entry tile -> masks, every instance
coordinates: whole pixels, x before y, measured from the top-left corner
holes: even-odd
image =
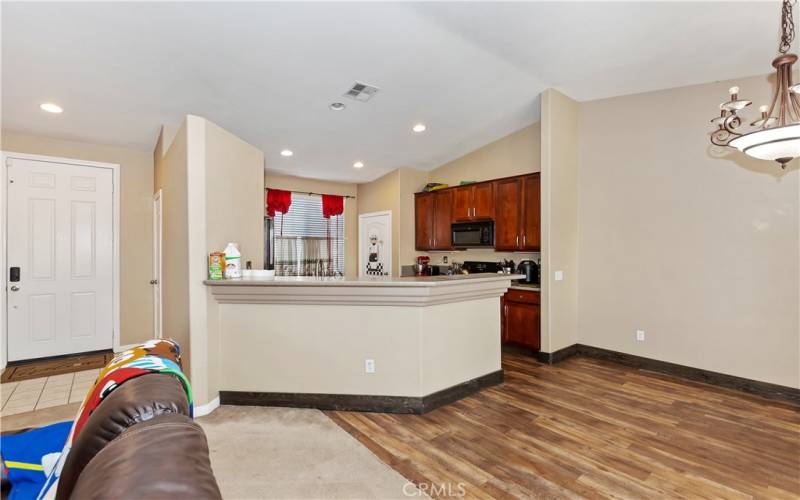
[[[70,374],[65,374],[48,377],[45,386],[46,388],[50,387],[59,386],[66,386],[69,388],[73,382],[74,378],[74,373],[68,373]]]
[[[32,400],[18,401],[16,402],[11,400],[6,404],[2,410],[2,413],[4,416],[33,411],[36,405],[36,399]]]
[[[55,396],[46,398],[44,394],[37,403],[35,408],[36,410],[55,406],[64,405],[68,403],[69,394],[65,392]]]

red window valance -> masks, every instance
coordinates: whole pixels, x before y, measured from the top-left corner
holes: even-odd
[[[291,192],[282,190],[272,189],[268,189],[266,202],[267,208],[267,212],[270,217],[274,217],[276,212],[284,213],[284,214],[288,212],[291,204]]]
[[[342,215],[344,208],[344,196],[322,194],[322,210],[324,218],[328,219],[332,216],[337,216]]]

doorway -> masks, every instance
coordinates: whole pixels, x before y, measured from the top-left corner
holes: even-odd
[[[119,317],[118,216],[119,212],[118,165],[9,153],[3,154],[6,178],[4,195],[6,259],[4,265],[6,327],[4,332],[7,361],[12,362],[111,349],[118,343]]]
[[[154,338],[160,339],[164,337],[162,329],[163,325],[162,288],[162,251],[163,239],[162,190],[159,189],[154,196],[153,203],[153,277],[150,282],[153,288],[154,322]]]

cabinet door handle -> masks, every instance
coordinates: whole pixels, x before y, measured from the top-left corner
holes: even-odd
[[[519,235],[517,235],[516,238],[516,246],[519,247]]]
[[[527,246],[526,239],[526,235],[527,234],[523,235],[523,246]]]

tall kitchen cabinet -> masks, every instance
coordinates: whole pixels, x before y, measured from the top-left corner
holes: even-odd
[[[540,251],[540,173],[498,180],[493,183],[494,190],[495,220],[495,249],[501,251]]]
[[[415,194],[415,244],[416,250],[424,251],[429,250],[448,250],[452,248],[451,220],[452,216],[453,194],[451,190]]]
[[[494,218],[494,191],[492,182],[484,182],[458,187],[452,190],[453,195],[452,210],[452,222],[467,222],[475,220],[485,220]]]

